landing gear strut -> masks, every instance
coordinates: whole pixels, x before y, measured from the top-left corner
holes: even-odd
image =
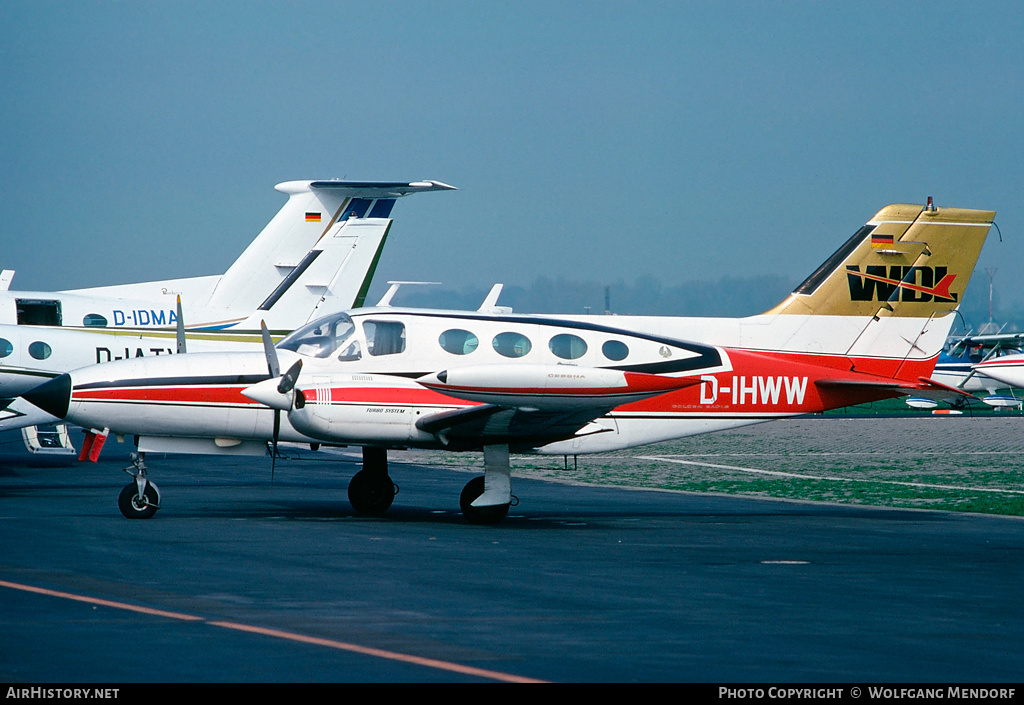
[[[118,505],[121,512],[127,519],[147,519],[153,516],[159,508],[160,496],[159,490],[155,484],[147,480],[146,475],[147,471],[142,453],[132,453],[132,465],[123,470],[133,476],[133,481],[126,485],[120,493],[118,500]]]
[[[473,524],[492,525],[499,523],[506,517],[512,501],[510,482],[509,450],[507,445],[484,446],[485,473],[484,477],[477,477],[466,484],[460,496],[460,507],[466,520]]]
[[[350,482],[348,489],[349,501],[358,514],[366,516],[382,516],[391,505],[399,489],[388,475],[387,450],[382,448],[363,447],[363,469],[354,475]]]

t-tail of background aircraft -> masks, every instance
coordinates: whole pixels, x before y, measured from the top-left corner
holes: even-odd
[[[407,182],[295,181],[278,184],[275,188],[289,196],[286,204],[223,275],[197,277],[53,292],[9,291],[14,270],[4,270],[0,280],[0,324],[52,326],[82,329],[105,328],[136,331],[175,330],[175,302],[180,297],[189,330],[259,329],[261,319],[272,329],[292,330],[324,312],[361,306],[392,222],[390,215],[396,199],[414,193],[453,189],[437,181]]]
[[[614,450],[893,397],[962,394],[930,378],[995,213],[928,206],[892,205],[881,210],[780,304],[764,314],[743,318],[553,316],[517,315],[498,310],[463,312],[380,308],[358,309],[315,320],[262,354],[175,356],[102,365],[65,374],[25,396],[35,406],[105,435],[138,436],[138,451],[263,452],[283,440],[364,446],[364,467],[350,482],[348,497],[359,513],[380,514],[390,506],[395,494],[387,469],[386,449],[411,447],[484,452],[485,475],[466,484],[459,503],[469,521],[492,524],[506,516],[511,499],[509,453],[573,455]],[[149,517],[160,503],[139,459],[137,479],[123,490],[120,507],[128,517]]]

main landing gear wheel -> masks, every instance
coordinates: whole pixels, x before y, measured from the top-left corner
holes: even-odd
[[[362,470],[354,475],[348,486],[348,497],[351,504],[358,514],[366,516],[382,516],[391,505],[397,493],[397,488],[388,474],[367,470]]]
[[[118,500],[118,505],[121,512],[127,519],[147,519],[153,516],[159,507],[159,495],[153,483],[147,483],[144,491],[140,497],[137,483],[133,481],[126,485],[120,493]]]
[[[362,452],[363,456],[363,467],[350,481],[348,489],[349,501],[358,514],[366,516],[382,516],[391,505],[398,492],[398,488],[388,474],[387,450],[383,448],[364,447]]]
[[[460,496],[460,507],[464,516],[470,523],[482,525],[491,525],[498,524],[506,517],[510,507],[510,503],[478,507],[471,504],[485,492],[485,476],[479,476],[469,481],[465,486]]]

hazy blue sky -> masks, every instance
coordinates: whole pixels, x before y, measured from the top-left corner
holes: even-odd
[[[996,209],[1004,243],[992,231],[980,267],[998,267],[997,289],[1024,302],[1020,273],[1024,264],[1024,10],[1017,2],[506,2],[171,2],[3,0],[0,4],[0,267],[16,269],[15,288],[53,289],[222,272],[284,203],[272,185],[292,178],[437,179],[460,187],[458,192],[421,195],[401,201],[378,278],[435,279],[448,285],[528,284],[538,275],[600,281],[654,276],[666,284],[768,272],[802,279],[884,204],[935,199],[938,205]]]

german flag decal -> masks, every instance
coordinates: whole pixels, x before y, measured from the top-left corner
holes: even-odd
[[[894,239],[893,235],[877,234],[872,234],[871,239],[871,246],[875,248],[886,247],[891,247],[894,243]]]
[[[317,212],[305,212],[305,222],[310,223],[321,223],[321,213]],[[891,237],[890,240],[891,243]]]

